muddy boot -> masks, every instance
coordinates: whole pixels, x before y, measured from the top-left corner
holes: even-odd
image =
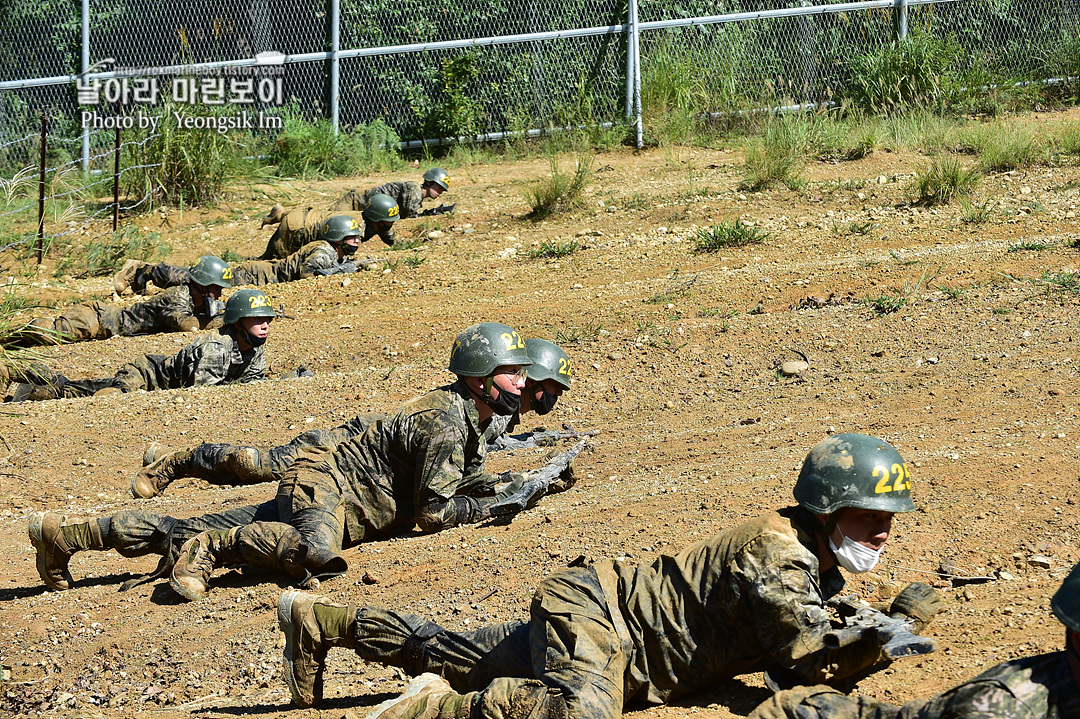
[[[236,527],[226,530],[211,530],[203,532],[190,539],[181,547],[179,555],[170,575],[170,585],[177,593],[191,601],[198,601],[204,598],[208,591],[208,583],[214,569],[230,564],[240,563],[244,561],[237,538],[241,527]]]
[[[465,695],[456,693],[443,678],[433,673],[424,673],[410,680],[402,695],[386,701],[375,707],[367,715],[366,719],[470,719],[477,696],[476,691]]]
[[[104,545],[99,525],[96,520],[80,524],[66,525],[66,516],[50,513],[38,513],[31,518],[28,535],[36,551],[36,566],[41,579],[51,590],[58,591],[69,589],[72,581],[68,568],[69,559],[79,550],[93,549],[104,550]]]
[[[129,258],[114,277],[114,289],[117,295],[122,295],[129,289],[136,294],[142,294],[145,290],[148,281],[147,274],[150,265],[143,261]]]
[[[62,398],[62,388],[52,385],[42,385],[19,382],[14,382],[9,386],[4,398],[5,402],[42,401]]]
[[[148,499],[158,495],[174,480],[191,475],[192,468],[191,464],[192,452],[173,451],[158,455],[154,461],[140,469],[132,479],[130,487],[133,497]]]
[[[265,227],[268,225],[274,225],[279,224],[286,214],[285,208],[280,204],[275,204],[267,214],[260,225],[260,229]]]
[[[355,648],[353,629],[356,613],[355,608],[334,604],[326,597],[297,590],[288,590],[280,597],[278,611],[279,627],[285,635],[285,646],[283,656],[286,680],[295,703],[303,709],[321,703],[323,691],[323,673],[328,649],[332,647]]]

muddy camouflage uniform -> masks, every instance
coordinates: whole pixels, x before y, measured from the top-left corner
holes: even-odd
[[[127,558],[155,553],[169,559],[161,565],[167,568],[185,541],[206,530],[239,528],[237,544],[243,560],[261,568],[280,571],[298,580],[313,574],[324,576],[342,573],[347,568],[338,555],[340,550],[418,523],[426,532],[480,519],[480,508],[496,501],[494,484],[508,478],[483,473],[486,447],[476,408],[464,384],[459,382],[410,400],[393,416],[363,415],[352,422],[374,418],[362,433],[352,437],[328,454],[319,446],[297,448],[295,462],[279,484],[276,500],[183,520],[142,510],[127,510],[96,520],[103,542],[95,542],[92,549],[114,549]],[[517,489],[513,481],[504,494]],[[509,477],[520,482],[520,474]]]
[[[361,212],[366,208],[371,197],[376,194],[383,194],[392,197],[398,203],[401,220],[420,216],[423,197],[423,189],[420,184],[409,181],[394,181],[363,191],[351,190],[331,206],[328,211],[329,215],[341,212]]]
[[[1066,652],[1062,651],[1002,663],[967,682],[928,699],[910,701],[900,707],[866,697],[847,696],[824,686],[802,687],[778,693],[754,710],[747,719],[1076,719],[1080,719],[1080,690],[1069,669]]]
[[[343,264],[349,261],[348,257],[339,261],[336,249],[328,241],[316,240],[307,243],[281,260],[251,260],[231,266],[233,287],[244,286],[258,286],[295,281],[323,274],[331,274]],[[190,281],[187,269],[162,263],[149,270],[155,286],[162,287],[186,284]]]
[[[91,395],[104,388],[114,387],[124,391],[173,389],[182,387],[209,386],[230,382],[244,383],[264,379],[266,372],[266,360],[263,346],[241,351],[231,325],[201,336],[175,355],[145,355],[137,360],[122,366],[111,379],[70,380],[60,378],[54,382],[59,397],[77,397]]]
[[[394,245],[395,237],[392,227],[383,234],[378,233],[375,223],[368,223],[360,211],[342,213],[333,211],[327,212],[310,207],[293,209],[286,214],[269,240],[266,249],[259,259],[265,261],[286,257],[305,245],[317,240],[323,223],[334,214],[349,214],[364,230],[360,240],[365,242],[378,235],[386,245]],[[234,285],[239,283],[234,279]]]
[[[376,608],[358,609],[354,636],[357,654],[368,660],[398,666],[413,674],[430,672],[441,675],[457,692],[479,692],[470,701],[506,709],[506,716],[517,716],[507,705],[524,680],[535,679],[561,690],[571,717],[618,718],[627,702],[664,703],[738,674],[776,668],[808,684],[835,681],[852,675],[878,662],[880,650],[875,640],[861,640],[837,650],[824,647],[823,637],[832,627],[823,602],[843,589],[844,579],[835,567],[820,576],[816,549],[815,518],[803,508],[789,508],[751,521],[648,564],[632,565],[610,561],[561,571],[542,581],[535,593],[528,622],[514,621],[470,632],[448,632],[420,617]]]
[[[193,331],[220,324],[220,317],[210,319],[201,307],[196,309],[187,282],[187,270],[184,269],[184,286],[173,287],[149,300],[137,303],[125,308],[119,308],[100,302],[70,308],[63,314],[53,320],[54,329],[66,341],[76,341],[106,339],[115,336],[131,336],[175,332]]]

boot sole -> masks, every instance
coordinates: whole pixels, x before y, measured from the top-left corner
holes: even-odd
[[[310,702],[301,698],[299,688],[296,683],[294,673],[294,657],[297,649],[293,638],[294,630],[292,619],[292,607],[297,596],[305,593],[298,590],[288,590],[279,598],[278,613],[278,622],[279,628],[285,635],[286,641],[283,655],[284,675],[293,700],[300,708],[308,708],[313,706],[315,702]]]
[[[50,581],[45,564],[45,545],[42,534],[43,530],[42,524],[46,513],[35,513],[31,519],[29,526],[29,537],[35,549],[36,557],[36,567],[40,578],[47,587],[54,591],[63,591],[70,588],[71,577],[65,577],[64,582],[67,586],[60,586]]]
[[[169,582],[170,586],[175,592],[191,602],[197,602],[202,600],[206,597],[206,593],[198,593],[179,583],[170,572]]]

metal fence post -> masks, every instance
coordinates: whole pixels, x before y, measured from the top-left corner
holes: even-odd
[[[908,4],[907,0],[895,0],[894,19],[896,37],[898,41],[906,40],[908,28]]]
[[[82,0],[81,19],[81,72],[85,75],[89,71],[90,63],[90,25],[89,21],[90,7],[90,0]],[[81,167],[84,175],[88,174],[90,169],[89,164],[90,155],[89,142],[89,129],[84,127],[81,140]]]
[[[42,264],[44,251],[44,219],[46,163],[47,129],[47,117],[44,109],[41,113],[40,158],[39,187],[38,229],[38,236],[36,260],[38,265]]]
[[[118,230],[119,214],[119,187],[120,165],[121,135],[121,128],[117,127],[115,133],[114,168],[113,208],[112,229],[114,233]]]
[[[641,92],[641,68],[639,42],[638,13],[637,0],[629,0],[630,27],[633,68],[632,76],[633,82],[634,117],[636,132],[636,147],[640,149],[643,145],[643,134]]]
[[[336,135],[339,128],[339,117],[340,109],[339,105],[340,37],[340,0],[328,0],[330,5],[328,16],[330,41],[330,54],[327,92],[329,96],[330,113],[333,129]]]
[[[633,100],[634,86],[634,50],[633,35],[635,0],[629,0],[627,9],[626,30],[626,57],[625,80],[625,117],[629,121],[632,116],[634,104]]]

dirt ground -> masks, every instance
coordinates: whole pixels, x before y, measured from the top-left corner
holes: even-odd
[[[0,414],[0,660],[12,676],[0,686],[0,711],[15,715],[110,717],[357,717],[404,686],[401,676],[340,650],[330,653],[325,706],[319,711],[294,709],[282,676],[275,608],[284,584],[254,572],[218,571],[208,600],[183,603],[161,582],[118,593],[122,581],[153,569],[157,558],[125,559],[113,553],[80,553],[70,563],[76,586],[60,594],[43,589],[26,529],[31,513],[46,509],[82,519],[138,506],[182,517],[267,500],[274,486],[218,487],[187,479],[152,501],[132,500],[128,486],[149,440],[180,448],[207,441],[276,445],[313,426],[332,426],[360,412],[385,409],[450,379],[445,366],[455,332],[476,321],[504,321],[528,336],[558,339],[576,361],[576,382],[547,422],[602,432],[578,462],[580,484],[503,526],[469,526],[430,536],[411,533],[346,551],[351,572],[322,586],[341,603],[377,603],[426,614],[453,630],[525,616],[534,584],[579,555],[649,560],[768,510],[793,503],[791,489],[806,450],[829,433],[854,430],[887,438],[913,466],[917,512],[897,518],[880,570],[852,580],[849,587],[871,600],[895,592],[898,583],[926,580],[943,591],[948,606],[928,630],[941,647],[932,655],[904,660],[860,683],[858,692],[897,702],[943,690],[1002,660],[1061,648],[1064,632],[1049,610],[1049,597],[1080,557],[1076,482],[1080,476],[1076,329],[1080,296],[1039,278],[1076,270],[1080,166],[1041,167],[985,177],[977,194],[994,202],[988,222],[965,225],[959,204],[931,209],[907,205],[904,190],[925,157],[879,152],[854,163],[811,163],[803,190],[742,193],[740,152],[678,147],[598,154],[584,208],[537,223],[527,220],[522,188],[549,171],[544,159],[452,167],[454,218],[400,221],[399,237],[436,233],[418,251],[390,252],[372,242],[359,252],[398,261],[394,268],[272,286],[269,294],[292,318],[275,321],[267,350],[276,377],[305,362],[315,378],[8,406]],[[326,205],[345,188],[370,186],[388,177],[365,177],[244,189],[215,210],[159,213],[132,220],[168,238],[178,263],[226,246],[243,255],[258,255],[270,233],[257,225],[271,203]],[[71,377],[108,376],[132,355],[176,352],[190,337],[161,335],[50,348],[50,363]],[[634,709],[630,717],[744,716],[768,694],[760,674],[738,677],[671,707]],[[769,234],[763,244],[706,255],[691,251],[694,229],[741,217]],[[110,296],[108,278],[62,282],[43,272],[32,293],[47,300]],[[575,253],[551,261],[524,256],[541,241],[579,242]],[[528,449],[492,461],[495,470],[538,466],[542,453]],[[932,573],[944,564],[993,581],[957,585]],[[906,298],[899,311],[879,315],[866,298]],[[1080,119],[1075,113],[1044,116],[1046,132]],[[786,377],[779,365],[805,356],[809,369]]]

